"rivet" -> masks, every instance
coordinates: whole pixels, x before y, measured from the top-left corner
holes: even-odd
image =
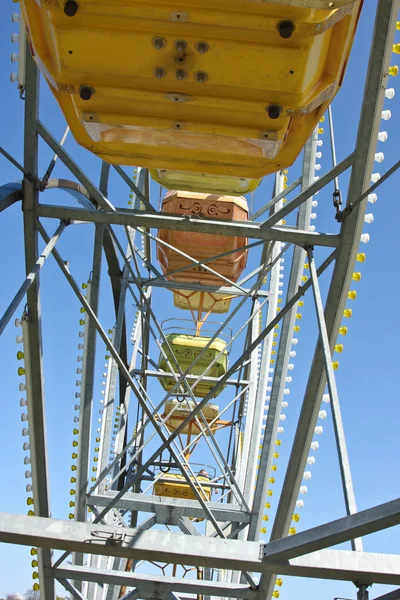
[[[208,51],[209,47],[209,45],[205,42],[197,42],[195,45],[196,50],[201,54],[203,54]]]
[[[186,78],[187,76],[186,70],[180,69],[176,71],[176,77],[178,80],[182,80]]]
[[[278,25],[278,29],[280,36],[281,37],[287,39],[291,37],[294,31],[295,27],[293,22],[288,20],[284,20],[286,21],[281,21]]]
[[[155,77],[159,79],[163,78],[166,74],[166,70],[162,67],[157,67],[154,71]]]
[[[197,82],[202,83],[207,81],[208,77],[207,73],[203,71],[200,71],[195,74],[195,78]]]
[[[80,87],[80,98],[83,100],[90,100],[93,94],[94,94],[94,91],[90,86],[84,85]]]
[[[161,49],[166,46],[166,41],[164,38],[160,37],[154,37],[152,41],[155,48],[157,49]]]
[[[175,47],[178,52],[183,52],[186,50],[187,46],[187,42],[183,40],[178,40],[176,41],[175,42]]]
[[[64,5],[64,11],[65,15],[71,17],[75,16],[77,12],[79,7],[78,3],[74,0],[67,0]]]
[[[269,118],[274,119],[275,119],[279,118],[281,111],[281,107],[277,105],[271,105],[266,108]]]

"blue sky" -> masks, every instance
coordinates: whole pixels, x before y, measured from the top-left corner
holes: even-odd
[[[399,178],[398,173],[378,191],[378,203],[367,206],[375,221],[363,229],[371,235],[370,244],[362,245],[368,260],[356,270],[362,271],[362,280],[355,284],[357,299],[349,305],[353,310],[337,375],[338,385],[358,507],[362,509],[399,497],[399,431],[400,415],[397,373],[400,361],[397,299],[400,292],[397,243],[400,219],[398,196]],[[68,514],[70,468],[73,436],[79,325],[79,304],[51,258],[42,272],[42,301],[51,504],[53,517],[66,518]],[[0,471],[3,477],[0,511],[26,513],[25,472],[24,459],[19,385],[16,336],[19,332],[11,322],[0,340],[0,354],[2,362],[2,397],[3,417],[0,421]],[[375,0],[366,0],[343,86],[333,104],[338,160],[343,159],[354,147],[376,4]],[[329,409],[328,417],[322,424],[324,428],[308,488],[298,531],[345,515]],[[304,391],[316,336],[316,327],[311,295],[305,301],[289,398],[271,516],[274,510]],[[10,42],[10,34],[18,29],[11,22],[11,13],[17,6],[9,2],[0,26],[0,76],[4,106],[0,131],[0,144],[22,161],[23,123],[23,106],[14,84],[9,83],[9,74],[13,69],[8,56],[17,49]],[[1,312],[5,309],[24,278],[22,213],[16,204],[0,216],[0,238]],[[67,229],[60,242],[59,249],[78,282],[86,281],[91,268],[93,229],[89,224]],[[28,549],[3,544],[0,548],[1,579],[0,596],[13,591],[23,592],[33,584]],[[310,600],[329,600],[336,596],[355,597],[352,584],[326,581],[296,580],[285,576],[280,598],[306,598]],[[373,169],[382,174],[398,159],[398,142],[400,134],[399,90],[396,78],[390,78],[390,84],[399,94],[392,100],[386,100],[384,108],[392,111],[391,121],[382,121],[381,129],[388,132],[388,142],[378,144],[377,150],[385,152],[385,161]],[[44,81],[41,87],[41,120],[59,140],[65,128],[62,116]],[[318,194],[317,218],[314,222],[318,231],[337,232],[332,205],[332,189]],[[366,551],[398,553],[398,528],[370,536],[364,542]],[[98,182],[100,163],[96,158],[77,146],[70,136],[65,147],[94,180]],[[100,310],[101,321],[107,329],[114,324],[107,272],[103,267]],[[172,296],[165,291],[155,294],[154,307],[160,320],[173,316],[188,317],[172,308]],[[115,205],[127,207],[128,193],[125,184],[112,175],[110,183],[110,199]],[[104,344],[98,340],[99,357],[96,376],[95,409],[100,407]],[[271,195],[272,177],[265,180],[255,195],[254,208],[259,208]],[[19,179],[19,173],[0,156],[1,183]],[[328,128],[326,122],[323,142],[320,174],[331,167],[328,140]],[[61,192],[46,192],[45,201],[64,204],[68,202]],[[40,174],[44,171],[52,155],[43,144],[40,154]],[[162,390],[156,381],[150,387],[153,401],[160,401]],[[299,160],[289,172],[289,183],[298,176],[300,165]],[[374,586],[371,599],[387,590],[384,586]],[[249,261],[249,269],[257,263],[259,254],[255,250]],[[66,170],[59,165],[55,175],[68,177]],[[55,231],[56,223],[48,222],[46,226],[49,232]],[[225,391],[218,401],[222,405],[228,395]],[[154,198],[158,199],[158,186],[153,186]],[[343,176],[341,185],[344,190],[348,180]],[[327,284],[326,276],[321,283],[324,292]],[[233,349],[231,361],[239,350]],[[238,317],[233,326],[241,325]]]

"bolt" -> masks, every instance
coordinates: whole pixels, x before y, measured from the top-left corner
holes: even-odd
[[[267,109],[268,114],[269,118],[273,119],[277,119],[280,115],[281,111],[281,107],[277,105],[270,105]]]
[[[160,49],[166,46],[166,41],[164,38],[160,37],[157,37],[153,38],[153,44],[155,48],[159,50]]]
[[[84,85],[80,87],[80,98],[83,100],[90,100],[93,94],[94,94],[94,91],[90,86]]]
[[[163,78],[166,74],[166,72],[164,68],[162,67],[157,67],[154,71],[155,77],[159,79]]]
[[[182,40],[179,40],[175,42],[175,47],[178,52],[183,52],[186,50],[187,46],[187,45],[186,41]]]
[[[186,70],[180,69],[176,71],[176,77],[178,80],[182,80],[186,78],[187,76]]]
[[[79,7],[78,3],[74,0],[67,0],[64,5],[64,11],[65,15],[71,17],[75,16],[77,12]]]
[[[287,39],[291,37],[295,28],[294,24],[292,21],[286,20],[285,21],[281,21],[278,25],[278,30],[281,37]]]
[[[197,82],[202,83],[207,81],[208,77],[207,73],[203,71],[200,71],[195,74],[195,78]]]
[[[201,54],[203,54],[208,51],[209,47],[209,45],[205,42],[197,42],[195,46],[196,50]]]

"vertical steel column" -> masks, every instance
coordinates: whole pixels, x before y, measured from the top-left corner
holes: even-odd
[[[32,480],[35,515],[43,517],[50,517],[47,463],[47,449],[43,370],[42,359],[42,340],[40,294],[40,277],[39,272],[27,293],[27,319],[24,328],[24,346],[28,349],[29,357],[25,361],[27,398],[28,402],[30,445]],[[39,103],[39,74],[28,47],[26,51],[25,104],[24,129],[24,169],[35,178],[38,174],[38,136],[36,127]],[[22,205],[24,225],[25,259],[26,274],[30,273],[39,257],[36,209],[38,202],[38,190],[35,183],[25,177],[23,181],[23,198]],[[54,600],[54,578],[47,574],[51,566],[51,551],[38,548],[39,577],[42,600]]]
[[[368,586],[364,585],[360,585],[360,586],[358,589],[357,596],[357,600],[369,600]]]
[[[350,464],[347,449],[335,377],[332,363],[332,359],[324,315],[323,307],[312,248],[307,250],[314,299],[319,329],[320,335],[320,342],[324,356],[326,373],[329,393],[332,409],[334,428],[344,495],[347,515],[351,515],[357,512],[356,502],[351,474]],[[351,541],[352,549],[359,552],[363,552],[363,546],[361,538],[357,538]]]
[[[248,540],[257,540],[262,523],[262,509],[269,484],[268,480],[271,469],[274,449],[286,381],[286,376],[290,359],[290,353],[297,310],[295,305],[285,316],[282,322],[278,351],[276,358],[275,369],[264,436],[252,513],[248,534]],[[315,130],[305,146],[302,173],[302,191],[310,186],[314,180],[316,154],[317,130]],[[292,261],[286,300],[288,302],[296,293],[300,285],[303,271],[303,265],[306,253],[301,247],[295,245]],[[309,229],[312,200],[312,196],[306,202],[300,205],[297,217],[297,224],[300,229]]]

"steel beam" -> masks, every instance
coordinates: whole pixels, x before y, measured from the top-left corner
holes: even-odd
[[[400,600],[400,588],[386,594],[380,596],[374,599],[375,600]]]
[[[168,593],[172,591],[177,592],[189,593],[197,595],[206,594],[221,597],[247,599],[256,599],[258,595],[257,591],[251,590],[248,585],[222,583],[210,581],[191,579],[182,579],[151,574],[127,573],[112,571],[103,571],[99,569],[92,569],[85,567],[77,569],[67,565],[53,570],[52,572],[57,579],[62,578],[68,579],[72,577],[86,581],[91,581],[99,583],[106,583],[121,586],[138,587],[141,598],[166,598]]]
[[[62,521],[48,518],[34,517],[4,513],[0,513],[0,541],[20,545],[36,545],[42,548],[50,548],[90,554],[107,555],[146,561],[156,561],[169,563],[266,573],[277,572],[291,576],[296,576],[354,581],[361,585],[376,583],[400,585],[400,556],[393,555],[334,550],[324,550],[303,556],[275,562],[269,558],[263,559],[260,555],[260,545],[256,542],[251,542],[199,536],[194,537],[179,533],[157,530],[145,531],[70,521]],[[70,566],[72,578],[75,566]],[[346,518],[354,519],[354,515]]]
[[[292,243],[302,246],[306,245],[336,247],[339,243],[339,237],[334,234],[312,232],[297,230],[293,228],[281,226],[277,227],[268,227],[256,222],[227,221],[222,219],[216,220],[184,215],[171,215],[163,213],[151,214],[146,214],[119,208],[113,211],[109,210],[100,210],[94,211],[66,206],[39,204],[38,209],[38,215],[44,217],[57,218],[61,220],[70,219],[71,221],[101,223],[124,225],[137,228],[141,227],[167,229],[181,231],[192,231],[198,233],[204,233],[251,238]]]
[[[24,320],[25,375],[28,405],[30,448],[34,508],[35,515],[47,518],[50,514],[48,483],[46,427],[43,366],[42,361],[42,339],[40,293],[40,279],[38,274],[27,292],[27,315]],[[38,137],[36,129],[39,103],[39,73],[28,46],[26,53],[26,77],[24,159],[24,169],[33,176],[23,180],[23,198],[22,205],[24,225],[25,259],[25,269],[28,277],[39,257],[37,222],[38,190],[32,179],[38,176]],[[51,566],[51,551],[38,548],[39,578],[41,589],[42,600],[54,600],[54,579],[46,573],[45,569]]]

